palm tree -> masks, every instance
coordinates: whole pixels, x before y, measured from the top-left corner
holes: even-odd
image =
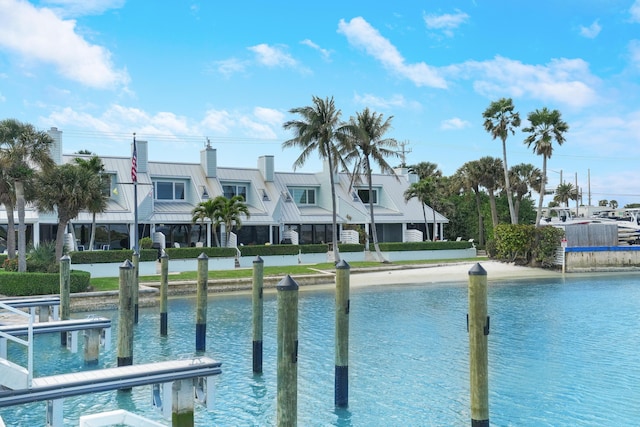
[[[480,184],[482,177],[482,169],[479,164],[479,161],[471,161],[462,165],[456,172],[454,176],[454,181],[458,183],[460,188],[473,191],[475,198],[478,217],[478,239],[480,245],[484,245],[485,241],[484,232],[484,223],[482,214],[482,210],[480,194]]]
[[[286,121],[283,125],[284,130],[294,130],[294,137],[282,143],[283,148],[297,147],[303,150],[293,165],[294,170],[303,165],[312,153],[316,152],[320,158],[328,162],[330,180],[332,204],[332,239],[333,251],[336,263],[340,261],[340,257],[338,249],[337,218],[337,209],[334,174],[341,165],[343,170],[348,168],[341,154],[341,149],[345,136],[345,129],[344,124],[340,122],[341,111],[336,109],[333,97],[322,99],[313,95],[312,100],[313,105],[291,109],[290,113],[300,115],[302,119]]]
[[[249,209],[244,202],[244,197],[237,195],[228,199],[223,196],[218,196],[214,200],[219,199],[216,203],[220,204],[216,215],[220,222],[225,225],[225,240],[227,247],[229,244],[229,240],[232,229],[235,224],[237,230],[242,227],[241,216],[244,215],[248,218],[250,217]]]
[[[405,200],[407,201],[414,197],[421,202],[425,227],[426,239],[427,241],[431,240],[430,233],[427,220],[425,206],[431,205],[431,198],[435,190],[435,180],[433,177],[429,177],[412,184],[405,190],[404,195]],[[431,207],[433,215],[433,221],[434,239],[435,241],[436,227],[435,210]]]
[[[25,213],[26,198],[24,190],[36,173],[34,168],[45,170],[53,167],[54,162],[50,155],[49,147],[53,142],[52,138],[45,132],[36,130],[33,125],[20,122],[14,119],[0,120],[0,162],[9,182],[13,185],[18,216],[18,271],[26,272],[26,236]]]
[[[383,116],[366,108],[361,112],[356,114],[356,118],[351,118],[349,124],[349,131],[348,146],[344,148],[346,152],[345,159],[346,163],[351,161],[355,162],[352,177],[353,182],[361,181],[361,172],[366,175],[369,196],[368,202],[371,221],[370,226],[376,255],[381,262],[387,262],[380,251],[374,214],[374,207],[372,179],[372,164],[376,164],[382,174],[389,173],[399,180],[393,169],[386,160],[387,157],[397,157],[398,142],[392,138],[383,138],[383,136],[391,127],[392,116],[383,121]]]
[[[223,203],[226,203],[226,198],[222,196],[219,196],[213,199],[209,199],[199,203],[192,211],[192,221],[195,225],[199,220],[204,225],[207,218],[211,223],[211,225],[215,243],[216,246],[220,246],[217,230],[217,226],[219,225],[220,221],[218,216],[222,208]]]
[[[431,177],[442,177],[442,172],[438,169],[438,165],[434,163],[425,161],[413,165],[409,165],[408,170],[409,172],[417,175],[419,180]]]
[[[92,214],[92,219],[91,232],[89,246],[90,250],[94,248],[96,225],[96,214],[104,212],[106,209],[108,200],[110,196],[102,191],[103,179],[107,179],[110,177],[105,177],[102,175],[104,172],[104,166],[101,159],[98,156],[94,155],[88,159],[77,157],[74,160],[77,165],[95,175],[99,179],[95,182],[100,185],[100,197],[92,198],[87,201],[87,208]],[[86,194],[97,194],[97,192],[91,191]]]
[[[4,205],[7,215],[7,229],[6,240],[7,254],[9,259],[15,259],[16,240],[14,212],[16,203],[15,198],[15,190],[3,164],[0,164],[0,205]],[[0,156],[0,163],[4,159]]]
[[[500,188],[504,186],[504,182],[502,181],[501,172],[503,168],[501,159],[485,156],[478,160],[477,164],[479,168],[480,176],[479,184],[487,189],[489,200],[493,227],[498,226],[499,220],[497,210],[495,192]]]
[[[577,200],[578,194],[572,183],[568,183],[563,183],[558,185],[556,189],[556,193],[554,197],[554,200],[560,203],[564,203],[567,208],[570,200]]]
[[[64,238],[67,226],[72,219],[76,218],[80,211],[87,208],[90,197],[101,197],[101,187],[99,179],[96,175],[86,169],[75,164],[70,163],[49,169],[38,175],[37,184],[38,191],[37,204],[39,210],[46,212],[58,211],[58,227],[56,237],[56,260],[63,256]]]
[[[500,100],[492,102],[483,114],[485,130],[491,134],[494,139],[499,138],[502,142],[504,179],[512,225],[517,224],[518,220],[513,203],[509,178],[509,170],[507,162],[506,144],[506,140],[509,133],[514,134],[516,129],[520,126],[521,120],[518,112],[514,112],[514,106],[511,98],[501,98]]]
[[[536,110],[527,115],[530,125],[522,130],[530,135],[525,138],[524,143],[529,147],[534,146],[533,151],[538,155],[543,156],[543,163],[542,172],[543,178],[539,200],[538,209],[536,217],[536,226],[540,222],[542,211],[542,206],[545,189],[545,185],[547,178],[547,159],[550,158],[553,152],[553,141],[555,140],[558,145],[562,145],[565,140],[564,133],[569,130],[569,125],[562,120],[560,111],[556,110],[549,111],[546,106],[541,110]]]
[[[514,198],[514,209],[517,217],[519,218],[520,202],[526,197],[530,197],[531,191],[540,192],[540,188],[542,181],[542,174],[539,168],[537,168],[531,164],[521,163],[511,168],[510,173],[510,181],[512,189],[512,193]]]

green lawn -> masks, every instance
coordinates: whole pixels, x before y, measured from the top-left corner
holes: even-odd
[[[334,271],[336,266],[332,263],[320,263],[311,265],[300,265],[284,266],[264,267],[264,276],[284,276],[288,274],[292,276],[314,274],[322,274],[315,270]],[[449,262],[472,261],[477,260],[477,258],[466,258],[462,259],[433,260],[421,261],[405,261],[395,262],[388,264],[382,264],[378,262],[354,262],[349,264],[352,269],[357,268],[371,268],[388,266],[430,264],[437,264]],[[208,271],[208,278],[209,280],[224,279],[251,278],[253,273],[252,268],[246,268],[242,269]],[[109,277],[107,278],[92,278],[90,283],[94,291],[100,291],[117,290],[119,286],[119,277]],[[197,271],[192,272],[184,272],[169,275],[169,281],[197,280]],[[151,276],[140,276],[139,283],[150,282],[159,282],[161,276],[157,275]]]

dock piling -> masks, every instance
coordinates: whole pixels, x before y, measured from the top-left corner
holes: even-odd
[[[60,258],[60,270],[59,274],[60,280],[60,320],[69,320],[70,316],[70,269],[71,259],[67,254]],[[61,332],[61,346],[67,346],[67,332]]]
[[[350,266],[346,261],[342,260],[336,266],[336,283],[335,306],[335,373],[334,402],[337,407],[348,407],[348,363],[349,341],[350,281]]]
[[[118,347],[117,352],[117,366],[128,366],[133,364],[133,328],[134,324],[133,320],[133,301],[132,288],[134,284],[134,266],[128,259],[120,266],[119,285],[119,309],[118,334],[117,343]]]
[[[276,426],[281,427],[295,427],[297,423],[297,370],[298,348],[298,294],[299,284],[288,275],[277,284],[277,300],[277,417]]]
[[[260,256],[257,256],[253,262],[252,293],[253,323],[252,321],[253,342],[253,373],[262,373],[263,367],[263,284],[264,262]]]
[[[478,262],[474,267],[469,270],[468,299],[469,299],[468,326],[470,361],[471,427],[489,427],[488,380],[488,352],[487,337],[489,333],[489,319],[487,307],[487,272]]]
[[[160,336],[167,336],[168,332],[168,262],[169,258],[167,254],[163,253],[160,258],[161,266],[161,274],[160,297]]]
[[[197,301],[196,314],[196,352],[204,352],[206,349],[206,334],[207,312],[208,284],[208,257],[204,252],[197,258],[198,263],[197,266],[198,270],[197,279],[197,293],[196,297]]]

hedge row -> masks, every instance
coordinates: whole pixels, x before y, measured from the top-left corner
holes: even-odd
[[[1,275],[0,286],[0,294],[8,296],[26,296],[39,295],[60,294],[60,275],[53,273],[28,273],[8,272]],[[72,270],[70,274],[70,289],[71,293],[88,291],[90,282],[90,273],[85,271]]]
[[[238,248],[242,256],[251,257],[258,256],[291,255],[319,253],[327,253],[331,248],[331,244],[286,245],[260,245],[242,246]],[[111,251],[82,251],[69,253],[73,264],[91,264],[121,262],[132,257],[133,253],[131,250],[113,250]],[[437,250],[464,249],[471,247],[471,242],[414,242],[380,243],[380,249],[387,252],[396,251]],[[212,247],[189,247],[187,248],[168,248],[164,250],[170,259],[193,259],[204,253],[209,257],[234,257],[238,254],[235,248]],[[339,251],[344,253],[364,251],[365,246],[361,244],[338,244]],[[140,261],[151,261],[158,259],[158,251],[154,249],[141,249],[140,254]],[[373,245],[370,245],[370,250],[373,250]]]
[[[433,242],[428,241],[424,242],[412,242],[390,243],[381,243],[379,244],[381,251],[389,252],[402,251],[440,250],[444,250],[467,249],[472,247],[472,243],[465,241],[439,241]],[[373,245],[371,245],[370,250],[373,250]]]

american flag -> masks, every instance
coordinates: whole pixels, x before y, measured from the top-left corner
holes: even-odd
[[[132,164],[131,171],[131,177],[133,183],[137,182],[137,152],[135,136],[134,135],[133,144]]]

